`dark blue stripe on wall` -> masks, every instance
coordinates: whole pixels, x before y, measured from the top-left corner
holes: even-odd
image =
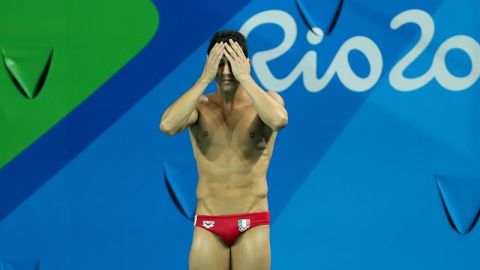
[[[0,170],[0,221],[4,218],[13,210],[75,157],[104,131],[109,127],[140,99],[144,96],[173,69],[224,24],[249,2],[248,0],[231,1],[228,5],[222,5],[221,12],[215,9],[215,2],[209,5],[208,1],[165,1],[155,0],[154,2],[160,14],[160,24],[157,32],[146,48],[135,58],[77,108],[13,160]],[[201,28],[191,23],[196,18],[201,22]]]

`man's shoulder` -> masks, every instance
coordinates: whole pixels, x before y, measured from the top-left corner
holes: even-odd
[[[210,98],[208,94],[207,95],[203,94],[199,97],[199,98],[197,102],[197,109],[201,109],[201,107],[203,107],[209,103],[210,102]]]
[[[197,103],[197,109],[199,113],[204,113],[213,112],[218,110],[218,105],[215,100],[215,98],[216,98],[214,93],[208,93],[210,94],[205,94],[200,97]]]
[[[214,93],[210,93],[208,94],[203,94],[199,99],[198,106],[201,106],[206,109],[214,109],[218,107],[218,103],[216,94]]]

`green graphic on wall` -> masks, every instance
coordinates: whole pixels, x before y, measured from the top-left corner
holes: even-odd
[[[159,17],[155,7],[149,0],[107,0],[103,1],[87,0],[47,0],[37,1],[18,0],[0,2],[0,53],[0,169],[69,113],[117,72],[145,47],[154,35],[159,23]]]

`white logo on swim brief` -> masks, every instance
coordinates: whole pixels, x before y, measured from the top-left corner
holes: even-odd
[[[213,221],[203,221],[203,227],[207,228],[208,229],[212,227],[213,227],[215,222]]]
[[[238,222],[238,227],[240,232],[244,232],[245,231],[249,228],[250,228],[250,219],[239,219]]]

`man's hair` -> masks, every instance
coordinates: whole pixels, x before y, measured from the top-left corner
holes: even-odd
[[[232,40],[237,42],[242,49],[244,54],[248,59],[248,50],[245,36],[239,32],[238,31],[230,30],[222,30],[213,34],[206,54],[210,54],[210,52],[216,43],[223,42],[227,42],[228,44],[229,39],[233,39]]]

